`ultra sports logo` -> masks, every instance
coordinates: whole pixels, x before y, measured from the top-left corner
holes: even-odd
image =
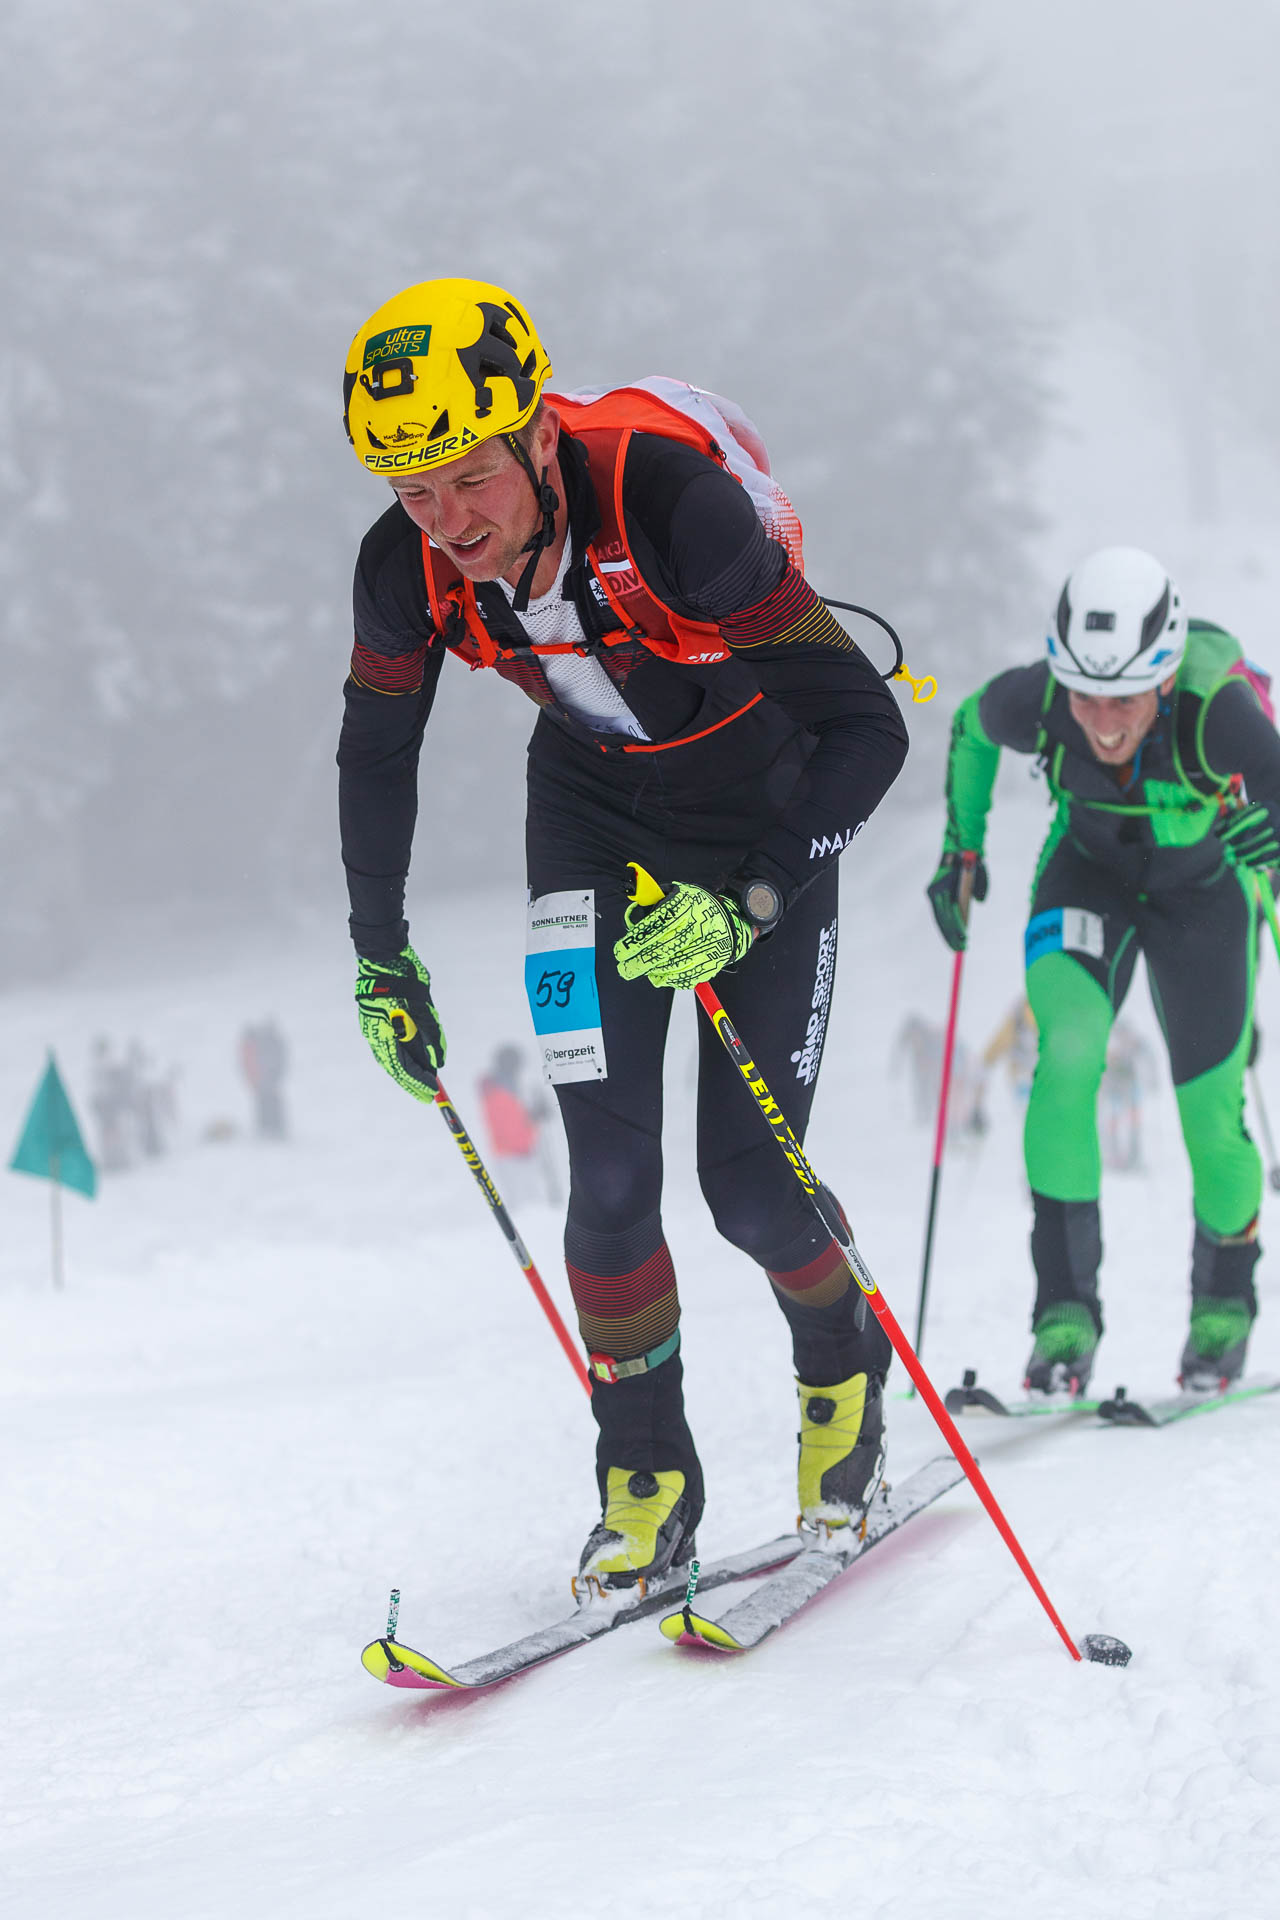
[[[807,1086],[815,1079],[820,1065],[834,982],[838,921],[834,919],[830,926],[820,931],[815,979],[804,1045],[789,1057],[796,1066],[796,1078]]]
[[[362,365],[364,372],[381,363],[402,359],[425,358],[429,349],[431,326],[425,323],[418,325],[403,325],[371,335],[366,342]]]

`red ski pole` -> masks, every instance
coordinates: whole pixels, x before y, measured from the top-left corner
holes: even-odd
[[[443,1086],[437,1078],[434,1104],[438,1107],[480,1189],[580,1383],[589,1394],[591,1387],[585,1363],[542,1279],[498,1192],[494,1182]]]
[[[696,996],[737,1068],[777,1143],[910,1376],[1016,1562],[1074,1661],[1088,1658],[1105,1664],[1126,1665],[1132,1654],[1124,1643],[1106,1635],[1087,1635],[1078,1648],[1048,1596],[981,1471],[857,1249],[850,1230],[832,1196],[811,1168],[799,1143],[722,1004],[709,982],[695,987]],[[635,904],[652,906],[663,897],[662,888],[641,868],[633,863],[636,876]]]
[[[922,1349],[928,1290],[946,1136],[964,954],[961,948],[954,956],[934,1144],[932,1172],[918,1302],[914,1345],[917,1353]],[[978,855],[967,850],[961,854],[962,872],[959,894],[959,906],[966,925]]]

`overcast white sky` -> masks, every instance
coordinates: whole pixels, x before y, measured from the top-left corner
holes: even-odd
[[[1249,208],[1260,227],[1275,227],[1280,158],[1275,109],[1276,74],[1280,69],[1280,6],[1273,0],[1080,0],[1064,6],[1045,0],[970,0],[957,11],[976,51],[992,63],[1002,111],[1011,127],[1012,200],[1031,215],[1019,255],[1029,266],[1027,296],[1047,312],[1089,301],[1089,288],[1078,283],[1082,263],[1111,237],[1143,253],[1157,238],[1134,228],[1128,196],[1114,197],[1115,187],[1162,181],[1198,207]]]

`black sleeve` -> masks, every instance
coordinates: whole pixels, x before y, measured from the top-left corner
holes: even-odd
[[[991,744],[1026,754],[1034,753],[1037,749],[1049,688],[1050,670],[1047,661],[1041,660],[1031,665],[1011,668],[993,677],[981,690],[978,697],[978,715],[982,730]]]
[[[1262,710],[1253,692],[1242,682],[1229,681],[1215,693],[1204,716],[1202,737],[1204,756],[1208,768],[1221,779],[1236,773],[1242,775],[1248,800],[1268,806],[1274,824],[1280,831],[1280,735]]]
[[[741,876],[768,878],[789,902],[850,843],[897,777],[909,744],[900,712],[882,677],[790,561],[784,548],[766,535],[747,492],[732,475],[692,450],[637,434],[629,450],[625,479],[628,536],[638,564],[659,596],[679,612],[716,625],[731,653],[749,663],[763,693],[816,738],[816,746],[782,815],[743,863]]]
[[[423,733],[433,702],[444,654],[432,624],[423,571],[420,535],[397,502],[375,525],[362,543],[354,584],[355,640],[338,751],[341,842],[351,908],[350,927],[357,951],[377,957],[398,954],[409,938],[402,908],[417,810],[417,766]]]
[[[779,886],[787,903],[847,847],[886,794],[905,762],[909,739],[898,705],[880,674],[795,568],[789,565],[781,583],[766,599],[738,614],[721,616],[720,629],[733,651],[749,661],[763,692],[818,740],[783,813],[743,864],[744,879],[759,874]]]

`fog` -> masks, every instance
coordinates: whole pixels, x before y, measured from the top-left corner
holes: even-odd
[[[732,397],[756,421],[803,519],[812,584],[891,618],[938,698],[906,709],[913,745],[902,780],[843,858],[840,971],[806,1152],[840,1197],[894,1317],[911,1328],[925,1231],[934,1257],[924,1358],[940,1390],[974,1366],[1001,1393],[1023,1378],[1029,1286],[1022,1090],[993,1065],[980,1126],[977,1063],[1022,993],[1026,889],[1047,824],[1046,787],[1006,754],[987,849],[992,886],[969,932],[950,1132],[909,1079],[905,1034],[936,1031],[961,975],[924,901],[942,830],[941,775],[952,709],[1000,666],[1036,657],[1064,575],[1092,546],[1133,541],[1161,554],[1193,612],[1225,623],[1275,673],[1280,511],[1278,0],[876,0],[420,1],[10,0],[0,11],[0,872],[0,1112],[68,1175],[34,1092],[51,1046],[103,1179],[93,1204],[44,1179],[9,1177],[0,1209],[3,1875],[41,1920],[337,1920],[390,1911],[473,1920],[574,1911],[602,1874],[654,1915],[930,1914],[1249,1919],[1275,1906],[1273,1621],[1280,1627],[1280,1548],[1256,1497],[1280,1472],[1274,1398],[1147,1434],[1066,1421],[986,1422],[982,1463],[1070,1629],[1120,1633],[1137,1654],[1124,1674],[1068,1662],[971,1492],[959,1491],[742,1668],[678,1653],[641,1621],[472,1704],[376,1689],[357,1665],[396,1588],[409,1641],[452,1666],[556,1617],[597,1504],[589,1407],[446,1128],[374,1065],[355,1017],[334,768],[359,539],[388,501],[342,434],[341,371],[352,334],[395,291],[431,276],[491,277],[528,306],[564,389],[670,373]],[[449,659],[426,741],[408,914],[448,1033],[447,1081],[563,1317],[575,1311],[563,1251],[566,1142],[548,1100],[544,1163],[501,1153],[482,1079],[531,1037],[523,989],[523,753],[535,711],[513,686]],[[689,1409],[712,1496],[698,1534],[707,1562],[793,1525],[796,1409],[783,1316],[710,1216],[698,1182],[698,1008],[682,995],[667,1048],[663,1221],[680,1275]],[[1159,1389],[1185,1337],[1188,1197],[1179,1100],[1164,1067],[1129,1110],[1131,1159],[1103,1176],[1108,1334],[1095,1385]],[[1249,1125],[1273,1152],[1280,971],[1263,963]],[[931,1415],[892,1382],[890,1473],[896,1485],[940,1449]],[[1130,1047],[1164,1061],[1158,1014],[1141,989],[1124,1004]],[[1280,1378],[1280,1336],[1264,1311],[1250,1365]]]
[[[1264,93],[1280,52],[1280,12],[1265,0],[1208,6],[1081,0],[1068,14],[999,0],[870,6],[654,3],[627,13],[577,0],[351,8],[322,0],[160,6],[156,0],[10,0],[0,33],[9,100],[3,124],[3,746],[4,978],[48,975],[99,951],[270,937],[298,919],[343,930],[333,758],[350,637],[349,582],[358,540],[384,499],[344,442],[338,397],[346,343],[369,312],[405,283],[446,273],[491,276],[529,306],[566,387],[664,370],[732,395],[756,420],[807,525],[810,576],[820,591],[876,605],[901,628],[913,671],[937,673],[944,696],[911,719],[917,747],[902,792],[921,805],[935,789],[946,711],[989,670],[1036,647],[1054,584],[1086,543],[1135,538],[1155,547],[1265,659],[1280,383],[1270,336],[1279,283],[1277,131]],[[427,741],[413,891],[520,875],[522,750],[533,712],[514,690],[450,665]]]

